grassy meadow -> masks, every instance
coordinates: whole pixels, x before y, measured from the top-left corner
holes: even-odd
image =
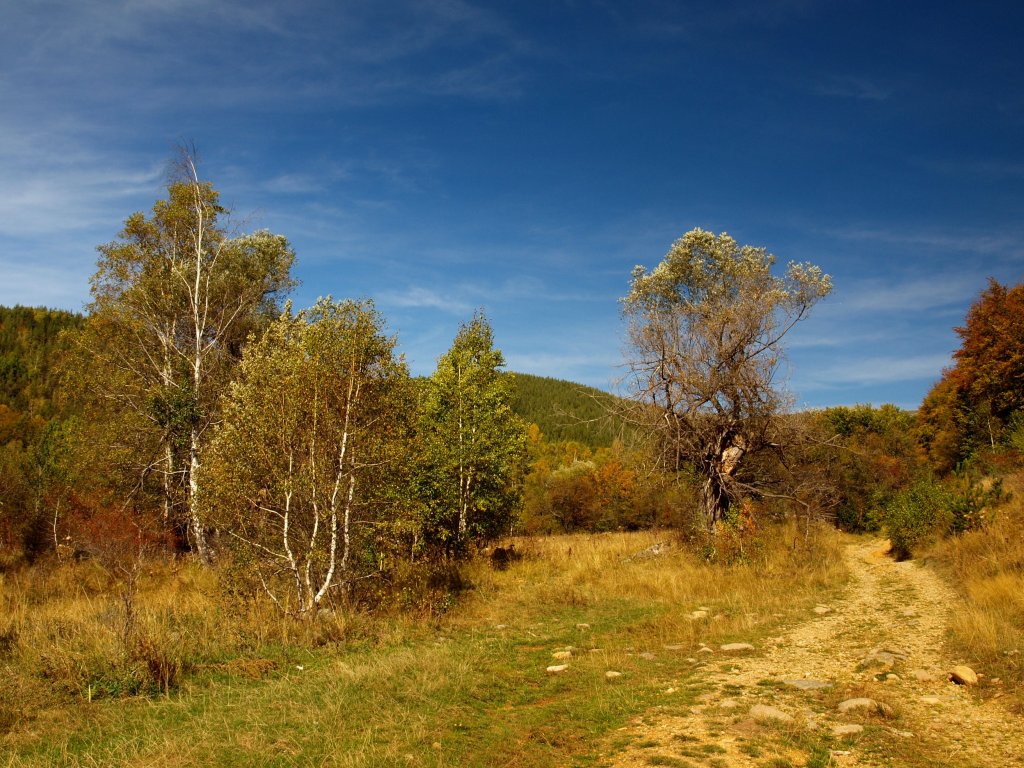
[[[844,581],[839,535],[823,527],[810,535],[787,526],[765,530],[747,545],[742,563],[708,565],[663,533],[621,533],[522,539],[515,543],[523,557],[501,572],[480,557],[463,570],[460,592],[435,591],[429,600],[397,594],[393,606],[368,613],[349,608],[306,622],[283,618],[264,601],[234,600],[220,586],[217,572],[188,563],[158,564],[142,572],[130,606],[93,562],[3,574],[0,589],[3,605],[0,727],[5,765],[151,765],[534,766],[596,763],[595,743],[617,746],[611,733],[655,703],[684,708],[701,689],[694,657],[701,642],[756,641],[838,589]],[[657,541],[672,544],[664,555],[633,557]],[[691,619],[687,615],[701,606],[709,609],[707,618]],[[559,675],[545,672],[549,664],[569,664]],[[568,649],[572,656],[562,661],[552,655]],[[134,618],[126,633],[126,606]],[[608,681],[607,671],[623,673]]]

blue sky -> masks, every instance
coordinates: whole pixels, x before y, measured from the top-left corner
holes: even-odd
[[[195,141],[204,166],[242,230],[265,227],[287,236],[297,250],[298,306],[325,294],[375,297],[416,373],[428,373],[475,307],[485,308],[510,368],[608,387],[621,375],[622,331],[618,305],[634,264],[655,265],[681,233],[698,226],[769,248],[781,260],[812,260],[833,276],[836,291],[789,337],[789,385],[799,406],[891,402],[915,408],[958,342],[953,330],[989,277],[1016,284],[1024,272],[1024,9],[1016,3],[729,1],[715,3],[425,0],[365,2],[0,1],[0,302],[83,308],[99,244],[113,239],[129,212],[149,209],[161,193],[175,142]]]

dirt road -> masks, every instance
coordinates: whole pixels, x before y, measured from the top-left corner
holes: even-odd
[[[840,599],[819,607],[805,620],[780,636],[761,641],[753,650],[702,652],[694,677],[681,683],[697,694],[696,702],[683,707],[668,705],[650,712],[618,734],[617,744],[629,746],[613,750],[601,765],[627,768],[652,765],[781,768],[801,766],[954,766],[958,768],[1024,766],[1024,719],[1007,712],[998,697],[984,701],[965,687],[949,682],[948,671],[961,661],[945,655],[942,642],[948,618],[959,599],[934,572],[911,561],[899,563],[885,555],[885,542],[860,540],[847,546],[845,555],[853,579]],[[840,711],[841,703],[860,698],[859,705]]]

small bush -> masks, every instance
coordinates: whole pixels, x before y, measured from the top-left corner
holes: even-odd
[[[988,478],[981,482],[976,482],[966,475],[957,479],[950,497],[951,526],[954,533],[961,533],[979,528],[987,523],[993,509],[1007,502],[1011,495],[1003,489],[1003,483],[1001,478]]]
[[[1018,410],[1012,414],[1007,424],[1003,433],[1003,443],[1009,448],[1020,454],[1024,454],[1024,410]]]
[[[171,689],[177,686],[185,664],[180,651],[169,637],[140,636],[136,640],[133,650],[133,657],[144,666],[147,674],[147,682],[159,692],[168,695]]]
[[[901,560],[911,557],[914,551],[936,538],[952,534],[960,534],[982,527],[988,520],[994,508],[1005,503],[1010,497],[999,479],[976,481],[969,473],[957,473],[945,485],[929,478],[918,479],[907,489],[895,495],[888,507],[886,520],[894,557]]]
[[[915,549],[936,537],[950,531],[953,525],[952,498],[948,491],[939,483],[929,478],[916,480],[908,489],[895,495],[888,508],[887,525],[893,555],[900,561],[911,557]]]

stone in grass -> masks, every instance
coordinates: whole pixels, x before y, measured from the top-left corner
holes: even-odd
[[[884,646],[876,649],[876,652],[883,652],[892,654],[895,656],[900,658],[900,660],[904,660],[910,656],[910,653],[905,649],[895,646]]]
[[[787,713],[775,707],[762,704],[756,704],[748,711],[751,718],[758,722],[762,722],[771,721],[788,723],[793,722],[793,717]]]
[[[829,613],[833,610],[829,607],[824,605],[818,605],[813,609],[814,613],[820,615],[824,615]]]
[[[698,609],[687,615],[692,620],[696,620],[701,619],[707,617],[709,612],[704,609]]]
[[[969,686],[978,684],[978,676],[973,669],[964,665],[956,665],[949,673],[949,680],[959,685],[967,685]]]
[[[557,674],[565,672],[569,668],[569,664],[560,664],[558,665],[551,665],[546,668],[546,672],[549,674]]]
[[[833,683],[825,681],[806,679],[791,679],[783,681],[785,685],[790,686],[805,691],[817,690],[831,688]]]
[[[552,658],[559,660],[565,660],[571,658],[573,654],[569,651],[559,651],[552,654]]]
[[[754,646],[748,643],[736,642],[738,643],[728,643],[720,646],[720,650],[724,652],[732,652],[751,651],[755,650]]]
[[[838,711],[842,713],[847,713],[853,711],[865,710],[869,713],[887,716],[892,715],[892,709],[887,705],[870,698],[863,697],[859,697],[845,700],[838,705]]]
[[[834,735],[841,738],[855,735],[863,732],[864,728],[862,725],[856,724],[837,724],[831,729]]]
[[[874,671],[879,674],[891,671],[894,667],[898,660],[897,655],[891,652],[883,650],[873,652],[863,659],[857,667],[858,671]]]
[[[621,677],[622,673],[618,671],[612,670],[608,670],[605,674],[605,679],[609,681],[615,680]]]

